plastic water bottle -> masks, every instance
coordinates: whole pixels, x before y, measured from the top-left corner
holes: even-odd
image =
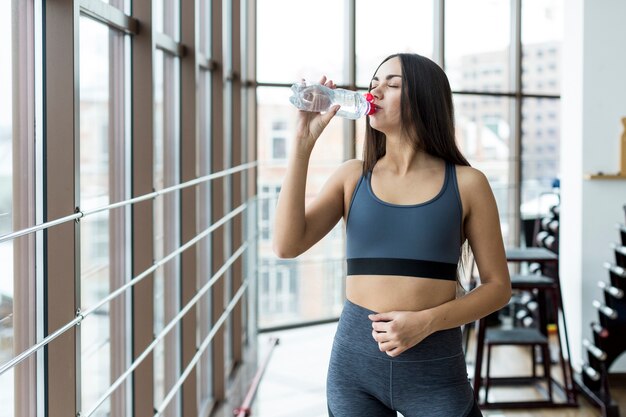
[[[354,91],[342,89],[332,89],[320,84],[307,84],[305,81],[291,85],[292,95],[289,99],[292,104],[297,108],[301,110],[313,112],[323,112],[328,110],[333,106],[338,104],[341,106],[337,113],[338,116],[350,119],[357,119],[365,115],[370,115],[376,112],[376,106],[372,103],[373,97],[370,93],[362,94]]]

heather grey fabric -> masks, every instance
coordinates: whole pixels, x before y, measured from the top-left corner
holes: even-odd
[[[417,345],[393,358],[380,351],[377,343],[372,336],[372,323],[367,316],[374,312],[346,300],[334,339],[327,377],[327,390],[328,412],[330,417],[397,417],[397,410],[405,417],[473,417],[482,415],[475,405],[473,391],[468,379],[460,328],[445,330],[433,334]]]

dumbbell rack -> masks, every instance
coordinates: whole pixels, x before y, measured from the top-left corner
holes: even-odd
[[[618,405],[611,397],[608,378],[611,365],[626,349],[626,295],[626,226],[619,224],[621,241],[621,245],[611,244],[615,257],[615,263],[605,262],[604,267],[609,271],[610,283],[599,281],[598,285],[604,292],[604,303],[594,300],[593,305],[598,311],[599,321],[591,323],[593,342],[583,339],[583,345],[587,353],[587,361],[582,360],[582,373],[574,375],[575,383],[583,394],[591,401],[600,407],[603,417],[620,417]]]

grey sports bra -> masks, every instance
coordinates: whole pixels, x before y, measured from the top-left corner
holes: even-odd
[[[457,183],[455,165],[446,161],[445,178],[443,186],[438,194],[430,200],[423,203],[412,205],[401,205],[389,203],[381,200],[373,193],[371,185],[371,172],[361,175],[351,199],[346,226],[347,250],[347,275],[397,275],[433,278],[447,280],[455,280],[461,245],[462,207]]]

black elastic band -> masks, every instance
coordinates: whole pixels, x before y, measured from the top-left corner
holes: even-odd
[[[396,275],[431,278],[450,280],[456,280],[457,264],[432,261],[392,258],[352,258],[347,260],[347,275]]]

